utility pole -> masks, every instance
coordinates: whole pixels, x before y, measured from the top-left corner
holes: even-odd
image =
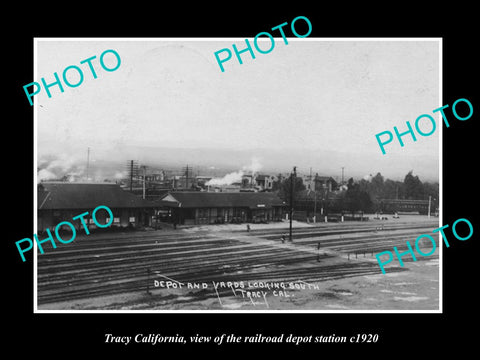
[[[145,199],[146,185],[146,166],[144,165],[140,166],[143,168],[143,199]]]
[[[135,160],[131,160],[127,162],[127,167],[129,172],[130,184],[130,192],[134,191],[133,190],[133,182],[135,177],[138,181],[139,172],[138,174],[138,164]]]
[[[134,162],[135,161],[131,160],[130,171],[130,192],[132,192],[133,188],[133,170]]]
[[[344,167],[342,167],[342,186],[344,183]]]
[[[185,189],[189,188],[188,187],[189,174],[189,170],[193,170],[190,168],[189,167],[187,163],[187,166],[182,168],[183,172],[184,170],[185,182]]]
[[[294,192],[296,176],[296,166],[294,166],[290,178],[291,182],[290,195],[290,205],[289,224],[289,238],[290,242],[293,242],[292,235],[292,224],[293,210]]]
[[[430,220],[431,206],[431,196],[429,196],[428,211],[428,217]]]

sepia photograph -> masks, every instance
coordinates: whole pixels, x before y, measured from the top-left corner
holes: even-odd
[[[34,112],[34,231],[42,246],[34,246],[34,312],[92,312],[309,313],[442,312],[442,239],[440,234],[442,207],[442,115],[438,110],[442,105],[442,38],[325,38],[288,36],[288,42],[273,31],[274,41],[265,36],[253,39],[237,38],[34,38],[34,84],[25,90]]]

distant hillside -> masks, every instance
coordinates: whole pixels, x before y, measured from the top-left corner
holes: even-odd
[[[92,148],[89,165],[89,174],[97,180],[120,178],[126,174],[128,160],[135,159],[142,165],[147,165],[151,170],[162,169],[178,172],[187,164],[193,168],[193,174],[212,176],[222,176],[230,172],[241,169],[251,163],[252,158],[257,158],[261,165],[260,172],[277,174],[291,172],[293,166],[297,166],[298,174],[308,174],[311,167],[313,172],[341,179],[342,167],[345,167],[345,180],[351,177],[359,178],[380,172],[387,178],[402,180],[407,172],[412,170],[426,181],[439,181],[438,173],[439,165],[425,160],[421,157],[385,157],[378,160],[375,155],[359,154],[350,154],[326,150],[308,151],[300,149],[254,149],[244,150],[204,148],[200,149],[180,148],[170,148],[147,146],[125,146],[120,148],[105,150]],[[71,172],[79,176],[84,176],[86,172],[87,155],[86,150],[82,152],[77,151],[71,157],[67,154],[55,155],[45,155],[39,159],[38,170],[47,170],[57,176],[62,176]]]

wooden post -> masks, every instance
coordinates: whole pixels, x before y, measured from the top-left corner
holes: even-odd
[[[290,189],[290,205],[289,224],[289,241],[293,243],[292,233],[292,229],[293,211],[294,191],[295,187],[296,173],[296,167],[294,167],[290,177],[291,184]]]
[[[146,290],[147,294],[151,295],[149,294],[151,294],[149,289],[150,281],[150,268],[147,268],[147,292]]]

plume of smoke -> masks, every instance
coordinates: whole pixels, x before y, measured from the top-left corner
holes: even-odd
[[[56,174],[52,172],[47,169],[42,169],[38,171],[38,181],[49,180],[58,178]]]
[[[211,186],[216,186],[229,185],[236,182],[240,182],[244,173],[244,171],[240,170],[238,171],[227,174],[224,177],[220,178],[214,178],[210,180],[205,184]]]
[[[261,163],[257,157],[252,157],[250,164],[242,167],[242,170],[240,170],[227,174],[221,178],[214,178],[210,180],[205,184],[208,186],[223,186],[230,185],[236,182],[241,182],[243,176],[247,173],[251,173],[253,174],[258,172],[262,167]]]
[[[259,159],[256,157],[252,157],[249,165],[243,167],[244,172],[245,171],[248,171],[252,173],[256,173],[261,170],[262,166]]]
[[[38,160],[38,169],[37,177],[38,181],[53,180],[60,180],[60,179],[72,182],[75,181],[86,179],[85,172],[86,170],[84,165],[79,165],[79,160],[64,154],[59,155],[44,157]]]
[[[116,180],[120,180],[128,177],[128,172],[126,171],[117,171],[113,176],[114,179]]]

